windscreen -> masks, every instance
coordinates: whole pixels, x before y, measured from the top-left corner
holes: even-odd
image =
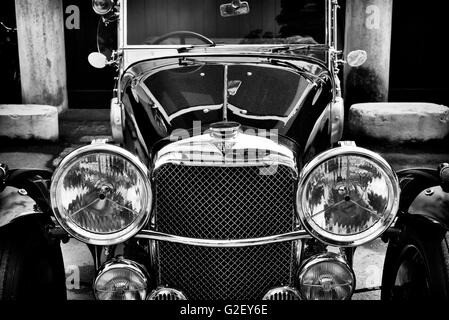
[[[212,43],[217,44],[268,44],[301,43],[309,44],[324,43],[325,35],[325,0],[248,0],[244,1],[216,0],[128,0],[126,12],[127,40],[127,45],[207,45]],[[235,7],[239,2],[241,7]]]

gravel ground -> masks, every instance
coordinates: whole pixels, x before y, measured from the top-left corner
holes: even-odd
[[[387,245],[379,239],[377,239],[356,249],[354,257],[354,271],[356,275],[356,280],[357,282],[356,289],[380,287],[381,285],[383,264],[385,259],[385,254]],[[380,290],[367,292],[358,293],[353,296],[354,300],[380,300]]]
[[[87,246],[75,239],[71,239],[67,244],[63,244],[62,248],[66,273],[66,282],[68,299],[73,300],[89,300],[93,299],[91,287],[91,282],[95,275],[92,256],[87,248]],[[379,239],[358,248],[357,249],[354,258],[354,271],[356,275],[357,289],[377,287],[381,285],[382,269],[386,247],[387,246]],[[353,294],[353,300],[380,300],[380,290]]]

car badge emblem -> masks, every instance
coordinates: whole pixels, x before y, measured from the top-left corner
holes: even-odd
[[[212,137],[216,138],[216,141],[212,142],[217,149],[224,155],[233,148],[236,143],[233,139],[238,135],[240,128],[240,124],[233,122],[222,121],[224,122],[219,122],[211,124],[210,129]]]
[[[213,143],[218,150],[224,155],[228,153],[234,146],[236,144],[235,142],[221,141],[222,142],[217,142]]]

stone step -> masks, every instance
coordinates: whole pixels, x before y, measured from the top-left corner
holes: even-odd
[[[392,144],[415,143],[422,143],[440,141],[445,141],[449,136],[449,108],[445,106],[431,103],[362,103],[352,105],[349,111],[348,122],[349,133],[351,136],[369,140],[375,140]]]
[[[13,139],[24,139],[49,140],[56,141],[59,137],[58,111],[57,107],[45,105],[17,104],[0,104],[0,137],[5,137]]]

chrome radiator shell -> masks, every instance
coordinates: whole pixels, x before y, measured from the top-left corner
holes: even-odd
[[[290,233],[299,229],[294,203],[298,175],[295,146],[270,132],[256,130],[249,133],[235,132],[231,135],[217,136],[216,132],[202,134],[170,143],[156,153],[153,161],[152,180],[154,188],[155,205],[152,213],[150,229],[160,233],[188,239],[230,240],[241,239],[254,239]],[[182,290],[191,299],[260,299],[273,287],[290,285],[298,259],[298,240],[250,246],[202,246],[161,241],[155,241],[155,256],[153,260],[158,285],[172,287]]]

